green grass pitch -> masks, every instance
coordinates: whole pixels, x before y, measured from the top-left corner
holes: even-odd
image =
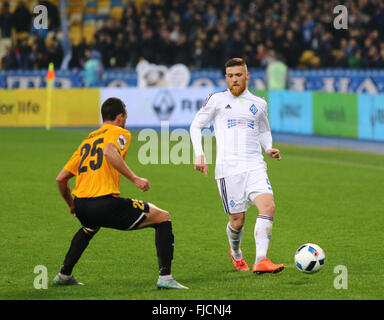
[[[251,272],[241,273],[234,270],[228,253],[229,249],[225,228],[227,222],[214,178],[214,165],[210,165],[208,180],[191,165],[141,165],[136,156],[141,144],[134,133],[126,161],[137,174],[150,179],[151,189],[144,194],[123,178],[121,188],[122,196],[137,198],[151,202],[171,212],[175,237],[175,248],[172,272],[177,280],[191,288],[188,290],[160,291],[156,289],[157,263],[153,229],[127,232],[103,229],[95,236],[74,270],[77,279],[86,284],[82,287],[52,287],[52,280],[59,270],[73,235],[80,227],[79,222],[71,216],[56,187],[55,177],[89,130],[0,129],[0,224],[1,228],[0,247],[0,300],[61,300],[65,299],[168,300],[227,300],[316,299],[347,300],[384,299],[383,241],[384,237],[383,193],[384,157],[380,155],[332,149],[276,144],[283,154],[280,162],[268,158],[269,175],[274,191],[277,208],[274,222],[272,239],[268,255],[273,262],[286,264],[286,269],[278,274],[255,275]],[[311,275],[300,273],[294,265],[293,256],[299,245],[307,242],[317,243],[325,250],[326,261],[322,271]],[[249,265],[253,265],[255,254],[253,231],[257,210],[253,206],[247,213],[241,251]],[[36,289],[34,267],[44,265],[48,272],[48,289]],[[345,266],[347,289],[336,289],[340,273],[335,273],[335,267]]]

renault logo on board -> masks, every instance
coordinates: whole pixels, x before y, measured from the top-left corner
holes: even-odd
[[[170,117],[175,108],[175,103],[170,92],[167,90],[161,90],[157,95],[154,100],[153,104],[153,108],[156,114],[160,120],[168,120]]]

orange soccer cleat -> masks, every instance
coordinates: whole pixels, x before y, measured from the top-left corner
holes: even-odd
[[[249,268],[246,262],[243,258],[239,260],[235,260],[232,255],[231,250],[231,248],[229,252],[231,257],[231,258],[235,269],[241,271],[249,271]]]
[[[285,267],[283,264],[278,264],[276,265],[271,262],[268,258],[264,258],[263,260],[253,266],[253,273],[259,274],[268,273],[277,273],[282,271]]]

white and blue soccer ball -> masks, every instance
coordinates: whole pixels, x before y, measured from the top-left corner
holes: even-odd
[[[294,257],[295,264],[299,271],[306,273],[313,273],[319,271],[323,266],[325,262],[325,256],[324,252],[321,247],[315,244],[311,243],[307,243],[300,246],[297,250]]]

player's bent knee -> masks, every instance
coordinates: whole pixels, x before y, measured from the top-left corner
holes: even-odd
[[[276,206],[274,202],[271,202],[268,206],[268,211],[273,212],[276,210]]]
[[[267,214],[271,216],[273,216],[276,209],[276,204],[275,206],[274,202],[270,202],[270,203],[265,204],[261,210],[260,209],[260,213]]]
[[[234,220],[230,222],[231,227],[237,231],[240,231],[242,228],[244,224],[243,220]]]
[[[148,216],[150,215],[156,217],[156,219],[160,221],[160,222],[169,221],[171,220],[171,217],[168,211],[161,209],[154,205],[150,203],[149,206],[149,212]]]
[[[237,214],[230,214],[229,218],[231,227],[236,230],[238,231],[241,230],[244,224],[245,218],[245,214],[243,213],[239,213]]]
[[[163,210],[154,206],[150,204],[150,208],[149,212],[145,213],[146,217],[146,219],[136,228],[139,229],[149,227],[155,227],[160,224],[167,221],[171,221],[171,217],[168,211]]]
[[[171,221],[171,218],[169,212],[162,210],[161,214],[160,212],[159,215],[159,223],[161,223],[167,221]]]

